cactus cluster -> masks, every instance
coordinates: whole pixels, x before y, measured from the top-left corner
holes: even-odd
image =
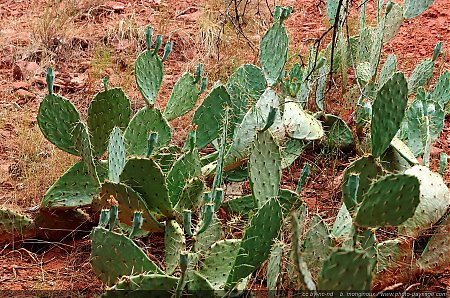
[[[327,16],[338,32],[337,48],[332,58],[330,49],[321,53],[311,46],[305,67],[297,63],[287,70],[289,40],[283,22],[293,12],[290,7],[277,7],[274,12],[274,22],[262,39],[260,47],[260,66],[246,64],[238,68],[225,84],[215,83],[193,113],[189,134],[183,147],[173,146],[170,121],[192,111],[208,86],[201,64],[193,74],[186,72],[177,80],[164,111],[154,106],[164,78],[164,64],[173,46],[167,42],[160,56],[163,39],[159,34],[153,41],[153,30],[149,27],[146,32],[147,49],[139,55],[135,63],[135,79],[145,105],[133,114],[128,96],[119,88],[110,89],[106,78],[103,91],[93,97],[85,121],[70,100],[53,93],[54,70],[49,69],[47,76],[49,93],[41,103],[37,119],[44,136],[58,148],[79,157],[78,161],[49,188],[42,200],[38,216],[32,219],[9,210],[0,210],[0,232],[10,235],[39,235],[51,238],[52,228],[69,229],[98,222],[91,232],[91,263],[95,273],[109,287],[105,296],[114,296],[117,290],[156,290],[162,296],[183,294],[229,296],[245,290],[252,275],[269,259],[266,272],[268,290],[276,290],[281,280],[286,280],[296,288],[311,290],[369,290],[380,273],[392,268],[407,257],[412,271],[436,273],[447,266],[449,222],[449,191],[441,177],[428,168],[430,146],[441,132],[450,95],[448,71],[443,74],[431,92],[424,91],[442,46],[437,44],[433,57],[420,63],[409,77],[396,71],[397,59],[391,54],[379,71],[382,45],[394,36],[403,19],[417,16],[434,1],[405,1],[403,13],[400,4],[377,2],[377,27],[367,27],[365,20],[365,4],[361,5],[360,34],[346,41],[340,17],[346,13],[341,1],[327,0]],[[304,166],[295,192],[281,187],[282,174],[313,141],[335,149],[347,150],[355,147],[366,153],[349,164],[342,177],[342,204],[332,227],[318,213],[310,216],[300,194],[310,170],[308,163]],[[344,119],[326,113],[324,103],[328,73],[340,70],[344,82],[349,66],[354,67],[360,93],[355,112],[358,131],[371,131],[367,136],[356,138]],[[152,233],[164,234],[164,262],[155,264],[133,238],[146,237]],[[240,239],[226,235],[217,212],[220,207],[247,220]],[[229,199],[224,186],[224,179],[249,181],[251,194]],[[414,240],[433,228],[437,230],[420,255],[412,255]],[[397,236],[382,242],[377,241],[378,230],[385,228],[394,229]],[[319,113],[311,114],[305,108],[312,97]],[[281,230],[288,228],[292,231],[289,246]],[[408,106],[408,96],[415,93],[417,98]],[[420,166],[416,157],[423,154],[424,166]],[[213,153],[205,155],[203,148],[215,148]],[[446,166],[446,157],[442,156],[442,168]]]

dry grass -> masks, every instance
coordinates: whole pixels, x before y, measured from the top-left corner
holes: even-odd
[[[9,111],[4,115],[4,119],[13,125],[16,137],[14,141],[14,152],[10,158],[13,161],[9,168],[9,173],[10,177],[15,183],[15,188],[9,201],[3,203],[16,205],[23,207],[33,206],[39,204],[46,190],[74,163],[77,158],[64,152],[48,142],[42,134],[37,124],[34,119],[35,116],[33,111],[23,109],[18,113],[13,111]]]

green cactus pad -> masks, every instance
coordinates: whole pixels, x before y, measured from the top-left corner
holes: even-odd
[[[416,95],[416,99],[411,103],[407,112],[404,122],[407,127],[406,131],[408,139],[407,141],[408,145],[411,149],[412,153],[416,156],[423,154],[425,150],[427,142],[433,143],[439,136],[444,126],[445,115],[445,111],[438,103],[433,101],[426,93],[422,87],[419,87]]]
[[[168,191],[164,176],[156,162],[150,159],[138,158],[130,158],[127,162],[120,176],[120,181],[125,184],[128,185],[141,195],[147,206],[150,211],[158,211],[167,216],[172,215],[172,206],[168,196]]]
[[[281,22],[277,22],[266,32],[261,41],[260,46],[260,62],[264,75],[269,86],[275,86],[278,82],[282,74],[288,55],[288,36],[286,30],[282,25]]]
[[[391,142],[391,147],[397,152],[410,164],[417,164],[419,163],[415,157],[414,155],[406,144],[396,137],[395,136]]]
[[[171,275],[174,273],[178,266],[181,252],[186,249],[186,243],[183,231],[179,224],[174,220],[170,220],[166,223],[165,232],[165,266],[166,264],[165,270],[166,274]]]
[[[430,98],[441,106],[444,110],[447,106],[447,105],[450,100],[450,73],[447,69],[445,72],[441,74],[441,75],[436,83],[435,87],[431,93],[430,94]]]
[[[19,235],[26,236],[29,231],[33,228],[34,223],[32,219],[13,210],[8,209],[4,208],[0,208],[0,235],[4,236],[4,232],[10,234],[14,234],[18,233]]]
[[[184,209],[195,210],[199,207],[202,201],[203,191],[204,193],[205,187],[203,182],[199,177],[195,177],[187,181],[180,195],[178,202],[174,208],[181,213]]]
[[[404,173],[407,169],[411,168],[411,166],[409,162],[400,154],[393,148],[392,143],[391,144],[388,148],[382,155],[380,158],[380,162],[382,165],[385,171],[392,173]]]
[[[324,134],[324,132],[321,123],[311,115],[306,112],[295,102],[290,101],[285,103],[285,107],[283,118],[283,124],[285,127],[287,135],[295,139],[316,140],[321,138]]]
[[[310,271],[309,271],[308,267],[303,258],[303,254],[300,250],[302,245],[301,242],[303,238],[304,234],[304,227],[307,211],[305,206],[299,210],[298,215],[294,213],[292,216],[292,227],[293,231],[292,236],[292,250],[291,254],[295,264],[294,265],[296,272],[294,278],[299,281],[302,287],[307,289],[311,291],[315,291],[316,287]]]
[[[242,215],[246,215],[256,207],[255,204],[255,200],[254,200],[252,195],[248,195],[236,198],[227,201],[223,203],[223,206],[227,211],[235,213]]]
[[[299,140],[291,138],[286,138],[285,141],[280,147],[281,159],[282,157],[281,165],[282,169],[284,169],[290,166],[303,152],[306,146],[305,142],[303,140]]]
[[[355,144],[352,133],[350,129],[346,123],[340,118],[336,116],[327,113],[324,117],[324,128],[326,137],[324,142],[329,146],[333,148],[337,148],[341,150],[348,150],[352,148]]]
[[[48,94],[42,101],[39,107],[39,111],[37,117],[37,121],[40,128],[45,137],[52,143],[62,150],[71,154],[78,155],[78,152],[75,147],[74,140],[72,136],[73,131],[77,123],[81,121],[79,113],[70,101],[61,96],[53,94]]]
[[[378,81],[378,85],[381,87],[393,76],[396,71],[397,65],[397,58],[395,54],[390,54],[387,58],[381,70]]]
[[[352,218],[348,210],[347,209],[345,204],[342,204],[341,208],[340,208],[336,218],[330,235],[338,241],[343,242],[352,236],[353,228]]]
[[[388,42],[393,39],[400,30],[401,27],[404,21],[403,12],[402,6],[397,3],[394,3],[394,4],[389,12],[386,17],[385,31],[384,33],[383,42],[384,44]]]
[[[94,162],[93,153],[93,149],[90,140],[90,136],[88,130],[86,126],[83,122],[79,122],[75,127],[73,133],[74,143],[77,150],[80,154],[83,161],[85,165],[85,168],[88,174],[96,180],[98,181],[98,177],[96,167]]]
[[[172,89],[172,93],[164,111],[163,116],[169,121],[176,118],[181,116],[187,113],[193,109],[198,99],[198,90],[195,81],[194,77],[189,73],[184,73],[178,80]]]
[[[168,189],[169,197],[173,207],[176,205],[180,199],[180,197],[187,182],[194,177],[201,175],[201,166],[200,157],[197,150],[195,150],[187,152],[177,159],[168,173],[166,181]]]
[[[204,252],[212,245],[223,237],[222,225],[221,222],[216,215],[213,215],[211,222],[206,231],[200,234],[195,236],[194,251],[199,252]],[[200,220],[197,227],[197,231],[202,226],[202,222]]]
[[[359,186],[357,194],[357,203],[362,202],[364,196],[369,189],[373,181],[383,174],[383,170],[381,166],[372,156],[364,156],[351,163],[347,168],[344,173],[342,181],[342,192],[343,200],[346,205],[348,211],[352,214],[355,204],[351,198],[349,191],[347,187],[349,176],[352,174],[359,174]]]
[[[404,248],[405,240],[401,238],[397,239],[393,239],[384,241],[376,245],[377,257],[376,272],[378,273],[383,272],[387,270],[391,270],[395,271],[404,264],[409,264],[408,259],[412,258],[411,257],[411,252],[409,244],[406,251]]]
[[[376,99],[373,105],[372,114],[371,130],[372,152],[373,156],[378,157],[386,150],[399,129],[404,116],[408,98],[407,97],[407,84],[405,79],[403,73],[396,73],[385,83],[377,93]]]
[[[108,177],[110,181],[115,182],[120,182],[120,174],[121,174],[126,162],[125,141],[121,129],[117,127],[112,129],[109,139],[108,146]]]
[[[93,148],[94,156],[99,157],[102,155],[107,148],[108,140],[111,132],[114,127],[118,127],[122,129],[126,128],[130,120],[131,110],[130,102],[122,90],[123,89],[116,88],[98,93],[91,102],[88,109],[87,123],[91,137],[91,141]]]
[[[410,19],[418,16],[421,14],[433,4],[434,0],[405,0],[404,3],[404,9],[403,13],[405,18]]]
[[[197,109],[192,119],[192,124],[198,126],[197,131],[196,146],[200,149],[204,147],[218,137],[220,132],[226,107],[232,107],[230,96],[224,86],[218,85],[208,94],[202,103]]]
[[[374,32],[375,30],[369,27],[364,27],[361,31],[360,37],[359,38],[359,42],[357,58],[357,62],[359,63],[363,62],[368,61],[370,60],[371,50],[373,42],[374,36]]]
[[[329,258],[324,263],[318,279],[318,290],[346,290],[350,291],[363,290],[370,290],[372,278],[371,271],[371,260],[362,252],[340,249],[331,254]]]
[[[324,107],[324,102],[326,89],[326,85],[330,68],[330,66],[326,63],[321,67],[319,68],[318,72],[317,87],[316,85],[315,103],[319,110],[323,111]]]
[[[338,8],[339,0],[327,0],[326,3],[326,14],[331,25],[334,25],[335,19],[338,12],[337,13]],[[345,0],[342,5],[341,9],[343,8],[346,2],[346,0]]]
[[[180,278],[164,275],[163,273],[159,274],[148,274],[146,271],[146,274],[141,274],[134,276],[129,277],[127,276],[124,277],[113,287],[109,290],[123,290],[134,291],[139,290],[152,292],[152,297],[158,298],[159,297],[172,297],[172,292],[176,289],[179,279]],[[115,291],[107,291],[107,297],[109,293],[113,294]],[[139,296],[142,294],[135,294]]]
[[[171,139],[171,129],[167,121],[162,115],[160,111],[156,108],[144,107],[137,112],[131,120],[124,134],[124,136],[127,148],[127,155],[145,156],[147,154],[148,144],[147,138],[149,132],[158,132],[158,140],[156,148],[162,147],[168,145]]]
[[[401,227],[405,229],[406,234],[413,237],[421,234],[421,232],[430,228],[445,214],[450,204],[450,193],[444,181],[440,175],[429,170],[427,167],[417,165],[406,171],[405,174],[414,176],[420,181],[420,201],[415,211],[413,216],[403,223]]]
[[[136,192],[130,187],[124,184],[106,181],[102,184],[101,195],[101,203],[103,207],[109,208],[111,204],[109,201],[112,195],[119,205],[119,218],[120,222],[129,226],[132,226],[133,218],[135,212],[139,211],[143,212],[143,224],[141,228],[145,231],[152,232],[160,232],[163,230],[164,226],[158,222],[148,209],[145,202],[137,192]]]
[[[196,271],[194,271],[191,276],[191,278],[188,284],[189,292],[197,297],[206,297],[204,298],[214,297],[214,289],[212,285],[208,280],[208,279]]]
[[[267,285],[267,289],[270,291],[276,291],[277,289],[277,285],[280,274],[282,262],[284,244],[282,243],[278,243],[273,246],[271,251],[266,273]]]
[[[135,63],[135,77],[138,88],[147,104],[148,105],[153,105],[162,83],[163,77],[164,67],[162,62],[158,55],[152,51],[147,50],[139,55]]]
[[[288,216],[293,206],[295,208],[301,205],[302,205],[303,202],[298,193],[295,192],[288,189],[280,189],[279,194],[279,201],[282,208],[283,214],[284,217]]]
[[[250,149],[258,130],[263,128],[265,125],[271,109],[271,107],[279,107],[279,102],[276,94],[271,88],[267,88],[255,105],[256,106],[251,107],[244,117],[242,122],[236,130],[233,138],[233,142],[225,158],[225,165],[235,162],[247,157],[250,153]]]
[[[320,216],[314,215],[311,220],[309,228],[304,240],[302,249],[303,253],[303,259],[307,265],[314,279],[316,279],[318,275],[323,263],[328,257],[331,252],[332,243],[327,226]]]
[[[265,131],[263,132],[258,132],[256,138],[252,147],[249,162],[250,181],[253,195],[257,207],[264,205],[266,201],[267,201],[274,197],[278,196],[281,178],[281,158],[278,145],[269,131]]]
[[[434,67],[434,61],[431,59],[426,59],[422,61],[415,67],[415,68],[408,79],[407,84],[408,82],[408,94],[410,94],[414,93],[417,89],[417,88],[425,86],[428,83],[432,76]]]
[[[89,175],[83,162],[80,161],[76,163],[61,176],[47,191],[41,203],[41,208],[70,208],[90,205],[94,196],[98,193],[100,185],[99,182]],[[104,173],[98,172],[99,176],[104,176]],[[102,171],[100,167],[97,170]]]
[[[179,147],[174,145],[170,145],[166,147],[162,147],[157,150],[153,156],[153,158],[160,166],[163,172],[163,173],[167,174],[181,153],[181,151]]]
[[[235,262],[239,249],[241,243],[241,239],[228,239],[219,241],[213,244],[210,249],[206,253],[204,259],[201,263],[199,271],[201,275],[205,276],[215,290],[224,290],[225,284],[227,280],[228,275],[232,268]]]
[[[239,250],[234,264],[226,283],[226,289],[233,289],[237,283],[248,276],[258,268],[266,259],[269,254],[274,238],[277,237],[282,221],[282,212],[281,207],[276,199],[273,199],[266,202],[257,212],[252,218],[251,221],[245,230]]]
[[[164,274],[132,240],[124,235],[113,232],[100,227],[95,227],[91,234],[91,255],[90,259],[93,270],[104,283],[110,286],[115,284],[121,276],[144,273],[155,273]]]
[[[370,82],[370,81],[372,78],[372,71],[371,66],[369,62],[362,62],[357,65],[356,72],[356,76],[358,80],[365,83]]]
[[[385,176],[373,183],[365,196],[363,201],[357,212],[355,219],[356,224],[363,227],[374,227],[397,226],[405,222],[408,218],[412,217],[420,200],[419,180],[415,177],[407,174],[393,174]]]
[[[247,106],[249,102],[254,102],[260,98],[266,87],[266,81],[261,69],[254,65],[250,64],[244,64],[237,69],[229,78],[227,82],[226,87],[232,102],[232,118],[230,122],[234,128],[234,124],[241,123],[246,111]]]
[[[370,61],[370,67],[371,75],[372,79],[376,75],[381,56],[382,49],[384,37],[386,26],[386,16],[383,16],[374,31],[371,50],[370,55],[370,57],[368,61]]]
[[[449,259],[450,251],[450,216],[447,216],[447,219],[440,224],[434,234],[430,239],[426,247],[421,256],[418,260],[417,263],[419,267],[423,272],[430,273],[440,273],[445,271],[449,267],[450,263]]]

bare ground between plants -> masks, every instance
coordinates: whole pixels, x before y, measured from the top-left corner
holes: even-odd
[[[139,48],[143,45],[142,30],[148,24],[152,24],[157,32],[174,41],[174,50],[166,63],[165,80],[157,101],[157,107],[164,107],[173,85],[182,71],[193,70],[198,62],[204,62],[206,74],[211,78],[224,80],[238,65],[247,62],[257,63],[257,54],[243,37],[236,34],[230,24],[221,25],[217,21],[223,20],[219,12],[222,2],[217,0],[205,1],[181,0],[117,1],[86,0],[82,1],[0,0],[0,16],[2,20],[0,33],[0,205],[24,209],[38,205],[45,191],[73,162],[73,158],[57,150],[43,139],[36,124],[35,116],[40,102],[46,91],[43,76],[46,66],[56,66],[57,76],[56,86],[59,92],[71,100],[84,113],[91,97],[101,89],[100,79],[107,74],[111,77],[110,85],[123,87],[136,108],[144,104],[135,86],[132,66]],[[28,245],[22,248],[15,247],[14,243],[0,248],[0,290],[70,290],[77,294],[94,295],[104,287],[92,271],[89,262],[90,245],[88,237],[78,239],[68,239],[63,242]],[[450,1],[438,0],[429,10],[419,17],[405,23],[397,37],[386,46],[384,54],[396,53],[399,58],[399,68],[408,74],[419,61],[430,56],[436,43],[444,41],[444,53],[437,61],[435,76],[450,67],[448,51],[450,39]],[[326,152],[309,152],[302,155],[291,170],[284,172],[282,185],[292,189],[297,181],[302,164],[308,161],[313,167],[313,175],[302,194],[312,211],[316,211],[331,220],[336,213],[340,202],[340,178],[349,160],[349,155]],[[297,1],[285,0],[276,4],[292,5],[295,11],[286,24],[291,40],[291,56],[306,50],[308,41],[319,36],[326,28],[324,9],[316,0]],[[248,12],[248,39],[257,46],[270,19],[264,0]],[[424,277],[398,288],[437,290],[450,290],[450,272],[438,276]],[[433,169],[438,167],[436,161],[441,151],[449,154],[450,126],[446,120],[444,131],[433,147]],[[338,89],[328,95],[328,109],[346,118],[350,113],[341,108],[345,105]],[[191,114],[171,123],[176,135],[176,142],[182,143],[187,131]],[[162,248],[155,245],[150,253],[161,256]],[[450,173],[447,169],[444,176],[447,186],[450,181]]]

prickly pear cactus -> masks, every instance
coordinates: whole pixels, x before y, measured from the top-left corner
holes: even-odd
[[[166,266],[165,270],[166,274],[170,275],[174,273],[178,266],[180,256],[181,252],[185,250],[186,243],[183,231],[179,224],[174,220],[170,220],[166,223],[165,232],[165,241],[164,239],[165,247],[165,262]]]
[[[169,198],[168,191],[164,176],[160,168],[154,160],[142,158],[130,158],[127,162],[120,176],[120,181],[125,184],[128,185],[141,195],[147,206],[150,211],[159,212],[167,216],[171,216],[173,209]],[[149,184],[148,181],[152,181],[152,184]]]
[[[250,108],[244,117],[241,123],[237,128],[233,138],[233,142],[225,158],[225,164],[231,164],[248,156],[255,137],[258,130],[264,127],[268,118],[271,108],[272,107],[279,107],[279,101],[275,92],[271,89],[267,88],[254,106]]]
[[[138,290],[147,291],[152,291],[152,297],[170,297],[172,292],[174,291],[178,283],[179,278],[166,275],[162,273],[158,274],[150,274],[146,273],[132,276],[125,276],[114,286],[110,289],[111,291],[106,292],[106,296],[116,297],[114,290],[123,290],[134,291]]]
[[[420,257],[417,262],[417,264],[420,270],[427,273],[439,273],[445,270],[449,266],[450,262],[448,257],[450,254],[450,248],[449,244],[450,238],[450,216],[446,216],[448,217],[439,225],[434,234],[430,239],[425,249]]]
[[[86,206],[92,203],[93,196],[97,194],[100,185],[99,182],[89,175],[83,162],[79,161],[66,171],[47,191],[41,203],[41,208],[69,208],[73,207]],[[97,168],[99,176],[105,176],[106,174],[102,167]]]
[[[431,6],[433,4],[434,0],[405,0],[404,5],[404,11],[403,13],[405,18],[410,19],[418,16]]]
[[[227,90],[233,103],[230,122],[232,126],[228,131],[233,132],[234,126],[242,122],[242,120],[246,112],[248,103],[256,102],[260,97],[266,88],[266,81],[261,69],[254,65],[250,64],[244,64],[237,69],[229,78],[226,85]]]
[[[200,106],[196,110],[192,119],[192,125],[198,126],[197,131],[196,146],[200,149],[204,147],[218,137],[222,123],[226,108],[232,106],[230,96],[224,86],[218,85],[208,94]]]
[[[142,230],[150,232],[160,232],[164,229],[163,225],[156,220],[152,212],[148,208],[145,202],[139,194],[130,187],[121,183],[115,183],[111,181],[106,181],[102,184],[101,193],[101,206],[108,209],[115,201],[118,203],[119,213],[119,219],[121,223],[131,227],[132,225],[134,213],[137,211],[143,211],[143,221]],[[113,199],[113,203],[109,201]]]
[[[311,220],[310,225],[308,231],[305,236],[302,247],[302,253],[303,259],[307,265],[310,271],[313,278],[317,279],[319,272],[322,267],[323,263],[328,257],[331,252],[332,242],[329,233],[328,228],[325,223],[319,215],[314,215]]]
[[[131,112],[131,106],[129,101],[122,89],[114,88],[98,93],[91,102],[88,109],[87,124],[94,153],[94,156],[99,157],[102,155],[107,148],[108,140],[111,132],[114,127],[118,127],[122,129],[126,128],[130,120]]]
[[[282,74],[287,59],[288,51],[288,36],[286,30],[282,25],[282,21],[276,21],[273,25],[265,34],[261,40],[260,49],[260,61],[264,75],[269,86],[273,86],[277,84]]]
[[[190,73],[184,73],[178,80],[174,86],[171,95],[164,111],[163,116],[169,121],[173,119],[177,118],[185,114],[194,108],[196,103],[198,99],[198,89],[196,84],[195,79]]]
[[[201,166],[200,157],[198,152],[195,148],[195,150],[187,152],[181,156],[177,159],[168,173],[166,180],[168,189],[169,197],[173,206],[177,204],[179,200],[187,181],[195,177],[200,176],[201,172]]]
[[[237,256],[232,269],[227,279],[226,285],[226,289],[233,289],[235,285],[252,273],[264,262],[269,255],[273,240],[278,234],[282,220],[282,210],[277,200],[274,198],[265,203],[252,218],[251,221],[245,230]]]
[[[372,278],[371,269],[371,263],[369,258],[362,252],[340,249],[331,254],[329,258],[324,263],[318,279],[318,290],[348,290],[352,291],[357,290],[370,290]]]
[[[427,167],[417,165],[405,172],[405,174],[411,175],[417,178],[420,183],[420,201],[415,211],[413,216],[403,223],[401,226],[405,231],[407,235],[414,236],[420,235],[423,231],[432,227],[446,212],[450,204],[450,193],[442,178],[439,174],[431,172]]]
[[[324,134],[324,132],[321,123],[311,115],[304,111],[297,103],[292,101],[285,102],[285,108],[283,116],[283,124],[286,130],[287,135],[294,139],[315,140],[320,139]]]
[[[293,249],[292,254],[292,258],[294,261],[294,266],[297,274],[299,278],[298,279],[302,287],[312,291],[316,291],[316,286],[311,273],[306,263],[303,258],[301,250],[301,242],[305,232],[304,228],[306,216],[306,206],[297,214],[293,212],[292,219],[292,227],[293,231],[292,236],[292,243]]]
[[[42,101],[39,107],[39,111],[37,117],[37,121],[40,128],[45,137],[52,143],[62,150],[75,155],[78,155],[78,151],[75,147],[75,141],[72,136],[73,131],[77,123],[81,121],[79,112],[77,110],[69,100],[59,95],[53,94],[48,94]]]
[[[117,127],[114,127],[111,132],[109,138],[108,147],[108,179],[111,181],[116,183],[120,181],[120,174],[121,174],[126,162],[125,141],[121,129]]]
[[[373,181],[383,174],[383,169],[379,164],[376,159],[371,156],[363,156],[349,165],[345,171],[342,182],[342,192],[343,200],[346,205],[348,211],[352,213],[355,206],[356,205],[351,198],[350,193],[347,187],[348,183],[349,176],[352,174],[359,174],[359,185],[356,198],[358,203],[362,202],[364,196],[369,189]]]
[[[407,83],[403,73],[396,73],[382,86],[377,93],[377,96],[372,109],[371,135],[372,147],[372,153],[374,157],[379,157],[386,150],[399,129],[404,116],[407,103]]]
[[[34,223],[32,219],[13,210],[8,209],[4,208],[0,208],[0,236],[5,239],[9,241],[11,236],[15,237],[17,234],[21,237],[28,237],[30,233],[34,228]]]
[[[278,280],[280,275],[282,263],[283,252],[284,244],[280,242],[281,243],[276,243],[272,248],[267,268],[266,278],[267,280],[267,287],[269,291],[276,291],[277,289]]]
[[[383,177],[374,183],[372,185],[365,196],[357,212],[355,219],[356,224],[363,227],[373,227],[396,226],[400,225],[413,215],[419,203],[420,192],[419,190],[420,184],[418,179],[412,175],[402,174],[391,174]]]
[[[241,240],[237,239],[228,239],[219,241],[213,244],[210,249],[206,252],[205,257],[198,272],[207,279],[215,290],[224,290],[228,275],[232,268],[234,264],[241,244]]]
[[[153,105],[162,83],[163,77],[164,68],[163,63],[158,55],[157,51],[152,51],[149,49],[139,55],[135,63],[135,75],[136,83],[144,99],[148,105]]]
[[[132,240],[124,235],[108,230],[102,227],[95,227],[91,234],[91,263],[95,273],[104,283],[111,286],[117,282],[121,276],[125,276],[133,274],[147,273],[151,272],[160,274],[164,274],[145,254]]]
[[[394,74],[396,70],[397,66],[397,58],[395,54],[390,54],[387,58],[381,70],[378,81],[378,84],[380,87],[384,85]]]
[[[158,133],[158,141],[155,148],[163,147],[169,144],[171,137],[171,129],[166,119],[164,118],[159,110],[153,107],[144,107],[137,112],[131,120],[124,133],[127,150],[127,155],[145,156],[147,154],[148,148],[147,136],[150,131]]]
[[[260,206],[264,205],[266,201],[278,195],[281,178],[281,162],[280,151],[278,145],[269,131],[265,131],[257,133],[257,134],[254,144],[251,150],[249,161],[250,180],[253,196],[255,200],[256,206]]]

